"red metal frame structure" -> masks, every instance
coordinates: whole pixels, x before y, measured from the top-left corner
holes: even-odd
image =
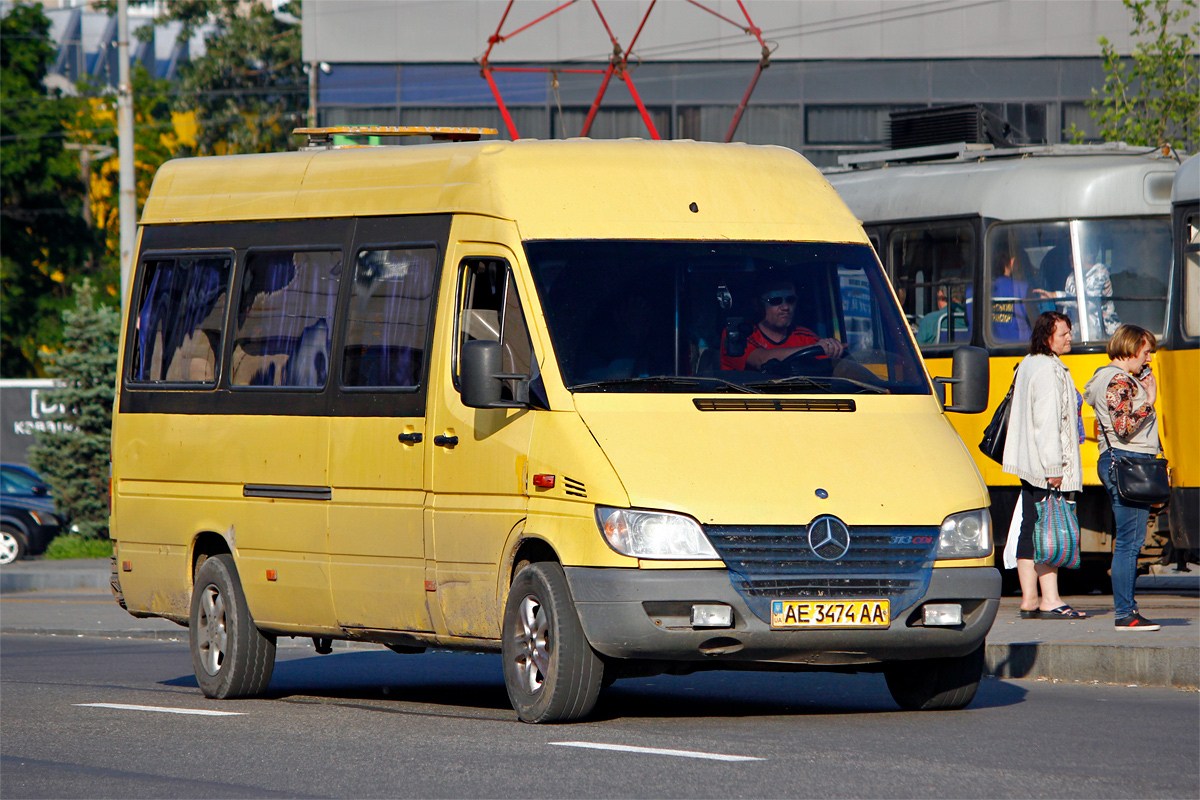
[[[528,72],[598,74],[603,76],[596,96],[589,110],[579,135],[587,136],[612,78],[615,74],[626,86],[653,140],[661,138],[635,86],[629,67],[629,58],[646,23],[657,2],[652,0],[628,47],[623,49],[608,23],[597,0],[591,2],[612,44],[613,50],[606,70],[541,67],[497,67],[489,62],[494,47],[579,1],[568,0],[545,14],[507,34],[501,33],[515,0],[509,0],[495,32],[488,40],[488,47],[478,60],[482,77],[486,80],[495,99],[510,137],[514,140],[520,138],[517,130],[493,76],[493,72]],[[735,113],[725,139],[726,143],[732,140],[753,91],[763,70],[769,66],[770,49],[762,37],[762,32],[753,22],[742,0],[736,0],[747,22],[745,26],[707,7],[697,0],[686,0],[691,4],[737,27],[756,38],[761,48],[761,57],[750,83]]]

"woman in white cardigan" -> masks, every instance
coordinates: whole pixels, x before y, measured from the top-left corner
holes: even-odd
[[[1016,475],[1021,479],[1021,490],[1004,553],[1004,567],[1017,569],[1022,591],[1020,617],[1028,619],[1083,619],[1084,615],[1063,602],[1058,590],[1057,568],[1034,562],[1033,529],[1037,518],[1036,503],[1044,500],[1050,489],[1066,492],[1080,491],[1082,487],[1079,410],[1081,401],[1067,367],[1059,357],[1070,351],[1072,322],[1065,314],[1049,311],[1040,315],[1033,326],[1028,354],[1017,369],[1002,467],[1004,472]]]

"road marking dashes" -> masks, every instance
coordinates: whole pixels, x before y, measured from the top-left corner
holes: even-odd
[[[141,711],[187,715],[214,716],[232,716],[243,715],[243,712],[236,712],[196,709],[165,707],[109,703],[88,703],[86,704],[73,704],[80,707],[103,708],[123,710]]]
[[[632,746],[612,744],[572,741],[550,742],[549,745],[649,754],[701,759],[736,762],[747,761],[761,761],[766,759],[754,757],[684,750]]]

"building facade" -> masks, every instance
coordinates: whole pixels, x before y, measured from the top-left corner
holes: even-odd
[[[642,26],[627,62],[633,84],[661,137],[723,141],[763,53],[737,1],[708,2],[600,0],[603,21],[592,3],[553,0],[443,0],[305,0],[303,37],[305,61],[319,65],[317,98],[320,124],[487,125],[509,135],[479,61],[485,52],[498,90],[522,139],[579,136],[616,42],[624,51]],[[1090,135],[1094,130],[1085,103],[1104,81],[1098,38],[1104,35],[1122,52],[1130,52],[1132,20],[1120,0],[743,0],[770,53],[733,140],[793,147],[818,165],[835,164],[837,155],[886,147],[889,112],[947,104],[979,103],[1010,123],[1020,141],[1056,143],[1068,138],[1072,124]],[[650,135],[627,84],[612,79],[588,135],[600,138]],[[554,71],[499,71],[513,67]],[[504,41],[488,42],[498,29]]]

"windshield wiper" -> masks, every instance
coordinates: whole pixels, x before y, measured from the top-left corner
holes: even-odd
[[[687,386],[699,388],[702,382],[713,383],[743,393],[762,393],[757,389],[716,377],[658,375],[660,376],[645,376],[599,380],[580,384],[570,387],[572,391],[583,389],[659,384],[675,386]]]
[[[747,386],[766,388],[781,385],[804,385],[822,389],[830,393],[834,391],[830,385],[832,381],[842,381],[875,393],[889,393],[888,389],[850,378],[835,376],[818,380],[808,376],[791,376],[774,379],[769,381],[752,383]]]

